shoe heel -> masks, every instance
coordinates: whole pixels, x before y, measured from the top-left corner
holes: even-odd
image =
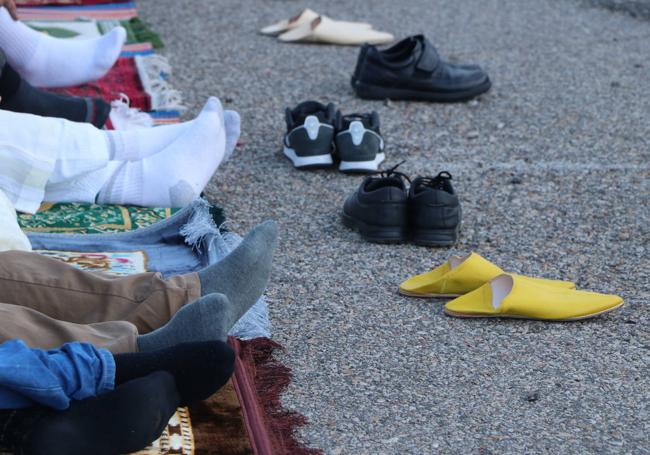
[[[375,243],[404,243],[408,238],[408,234],[407,229],[403,226],[377,226],[364,223],[342,212],[342,221],[345,226],[359,232],[359,233],[364,240]]]
[[[298,156],[294,150],[285,146],[283,150],[284,155],[293,163],[294,167],[298,169],[321,168],[331,167],[334,162],[331,154],[304,156]]]
[[[420,230],[413,231],[412,236],[412,240],[416,245],[438,247],[453,246],[458,240],[460,229],[460,227],[454,229]]]

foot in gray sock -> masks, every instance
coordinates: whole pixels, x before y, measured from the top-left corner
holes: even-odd
[[[166,325],[150,333],[138,336],[137,340],[139,351],[145,352],[173,347],[181,343],[192,342],[201,342],[217,340],[226,341],[228,332],[239,318],[239,311],[235,311],[234,307],[226,296],[222,294],[209,294],[192,303],[185,306],[178,311]]]
[[[245,314],[252,305],[261,297],[267,286],[271,270],[272,258],[277,242],[277,224],[273,221],[267,221],[258,225],[249,232],[236,249],[227,256],[217,263],[198,272],[200,280],[202,295],[217,293],[226,295],[233,306],[233,311],[239,315],[237,320]]]

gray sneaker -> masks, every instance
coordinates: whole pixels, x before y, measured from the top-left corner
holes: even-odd
[[[384,141],[381,135],[379,117],[377,112],[358,114],[342,115],[340,111],[336,115],[336,127],[337,133],[335,137],[336,152],[340,161],[339,170],[348,173],[368,173],[377,171],[380,163],[385,160],[384,147]]]
[[[300,104],[293,109],[287,108],[286,113],[287,132],[284,138],[284,155],[291,160],[295,168],[302,169],[329,167],[333,165],[332,153],[334,133],[335,107],[331,103],[326,106],[315,101],[307,101]]]

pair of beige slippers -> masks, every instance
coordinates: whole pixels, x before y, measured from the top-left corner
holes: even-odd
[[[317,13],[310,9],[306,9],[299,14],[289,19],[283,20],[261,29],[260,33],[277,37],[282,42],[299,42],[324,43],[342,45],[358,45],[366,43],[373,44],[385,44],[394,41],[394,37],[391,33],[381,32],[373,29],[371,24],[362,22],[338,21]]]

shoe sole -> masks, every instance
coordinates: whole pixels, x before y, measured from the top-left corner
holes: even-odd
[[[341,161],[339,165],[339,171],[346,173],[367,173],[377,171],[379,166],[385,159],[385,155],[383,152],[377,154],[375,160],[365,161]]]
[[[381,100],[385,99],[419,101],[446,102],[457,102],[466,101],[488,91],[491,87],[491,82],[488,77],[483,83],[465,90],[454,92],[433,92],[378,86],[364,83],[357,80],[353,83],[354,90],[359,98],[368,99]]]
[[[342,215],[342,223],[349,228],[358,232],[364,240],[376,243],[404,243],[408,238],[407,232],[406,228],[397,226],[393,227],[375,226],[367,224],[352,217],[343,212]]]
[[[420,230],[412,232],[411,240],[417,245],[432,247],[446,247],[455,245],[458,240],[460,232],[460,225],[454,229],[442,230]]]
[[[294,149],[284,146],[283,151],[284,155],[290,160],[295,168],[300,169],[308,169],[327,168],[333,166],[333,160],[331,154],[320,155],[301,157],[297,155]]]
[[[506,315],[500,314],[496,315],[492,314],[471,314],[455,312],[444,308],[445,315],[446,314],[453,317],[464,318],[503,318],[516,319],[535,320],[549,322],[567,322],[585,320],[603,315],[613,311],[623,306],[625,302],[621,302],[620,304],[606,310],[597,313],[573,318],[559,319],[547,319],[530,317],[515,315]]]
[[[402,291],[404,290],[398,288],[398,293],[405,296],[412,297],[430,299],[451,299],[456,298],[462,296],[459,294],[433,294],[413,293],[406,291]]]

